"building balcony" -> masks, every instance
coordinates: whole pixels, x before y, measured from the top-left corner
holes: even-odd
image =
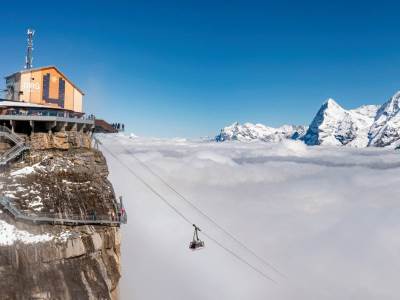
[[[37,121],[50,122],[54,121],[61,122],[73,123],[82,124],[94,125],[94,116],[85,116],[79,115],[75,113],[71,113],[63,111],[45,110],[35,110],[31,111],[21,111],[23,112],[15,111],[8,111],[0,115],[0,121]]]

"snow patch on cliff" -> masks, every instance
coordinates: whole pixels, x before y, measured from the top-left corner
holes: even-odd
[[[28,166],[12,172],[9,174],[13,177],[25,176],[36,172],[45,168],[39,164],[41,163],[38,163],[32,166]]]
[[[0,246],[8,246],[13,244],[17,242],[21,242],[25,244],[31,244],[50,241],[54,238],[48,234],[32,234],[26,231],[17,229],[15,226],[8,223],[0,219]]]

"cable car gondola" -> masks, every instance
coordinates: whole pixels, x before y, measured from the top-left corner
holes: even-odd
[[[194,251],[195,250],[199,250],[203,248],[204,248],[205,244],[204,241],[201,241],[198,236],[198,232],[202,230],[194,224],[193,223],[194,230],[193,239],[190,243],[189,248],[190,249]]]

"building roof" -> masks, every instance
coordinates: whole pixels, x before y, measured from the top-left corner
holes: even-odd
[[[29,108],[33,108],[52,109],[59,110],[70,111],[70,110],[62,108],[58,108],[56,107],[38,104],[31,103],[27,102],[19,101],[13,101],[0,99],[0,108],[5,107],[12,107]]]
[[[116,129],[110,124],[104,120],[102,119],[95,119],[95,132],[102,133],[116,133],[119,131]]]
[[[39,71],[49,69],[54,69],[62,75],[69,83],[83,95],[85,95],[83,91],[78,87],[70,80],[69,80],[67,76],[59,70],[56,66],[51,65],[49,66],[40,67],[36,68],[26,69],[14,73],[5,77],[6,79],[20,73],[21,74],[31,72]]]

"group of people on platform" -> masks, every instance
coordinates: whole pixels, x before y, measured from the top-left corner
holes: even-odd
[[[112,123],[112,127],[117,130],[120,131],[124,131],[125,129],[125,125],[122,123]]]

